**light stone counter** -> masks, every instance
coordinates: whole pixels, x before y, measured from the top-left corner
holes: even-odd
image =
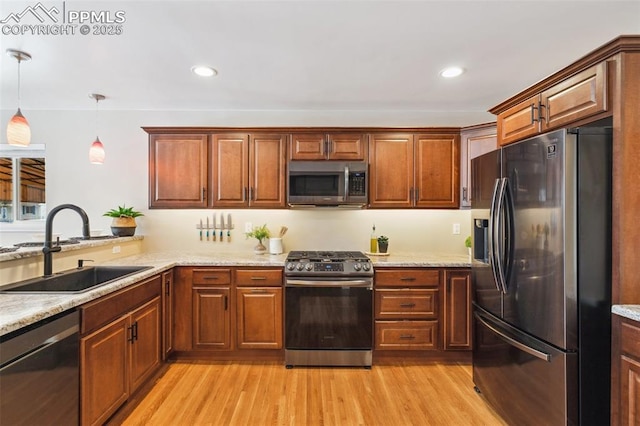
[[[115,281],[111,283],[83,293],[73,294],[8,294],[0,293],[0,336],[59,313],[76,307],[123,288],[176,266],[224,266],[283,267],[287,255],[255,255],[251,253],[237,253],[217,254],[173,252],[165,252],[134,255],[102,263],[101,265],[152,266],[152,268]],[[388,256],[371,256],[374,267],[470,267],[468,256],[462,255],[419,254],[392,254]]]
[[[623,317],[636,321],[640,322],[640,305],[612,305],[612,313],[616,314]]]
[[[390,253],[390,256],[383,256],[370,254],[369,256],[373,263],[374,267],[430,267],[464,267],[469,268],[471,265],[468,255],[448,254],[411,253]]]
[[[73,244],[66,244],[60,245],[61,248],[61,252],[66,252],[87,249],[87,248],[98,247],[106,245],[110,245],[132,241],[142,240],[144,236],[134,236],[130,237],[108,238],[103,238],[91,240],[77,240],[80,242]],[[43,256],[42,250],[44,245],[38,245],[40,246],[28,247],[20,247],[16,251],[4,253],[0,253],[0,262],[22,259],[33,257]]]

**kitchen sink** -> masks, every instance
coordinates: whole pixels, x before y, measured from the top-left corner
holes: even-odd
[[[93,266],[89,267],[84,267],[58,273],[48,277],[41,277],[27,280],[8,285],[0,289],[0,293],[79,293],[90,290],[144,270],[152,268],[151,266]]]

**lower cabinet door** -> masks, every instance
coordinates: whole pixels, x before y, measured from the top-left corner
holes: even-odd
[[[375,349],[401,350],[438,350],[438,321],[375,321]]]
[[[130,332],[130,318],[128,315],[111,323],[80,340],[81,361],[81,417],[83,425],[103,424],[127,399],[129,395],[129,346],[133,343],[129,342]]]
[[[264,287],[237,288],[237,344],[239,349],[282,349],[283,335],[283,325],[282,288]]]
[[[193,345],[194,349],[229,349],[231,345],[230,342],[230,325],[229,288],[193,289]]]
[[[626,425],[636,425],[640,423],[640,362],[623,354],[620,358],[621,374],[620,402],[621,402],[621,424]]]
[[[133,328],[134,342],[130,345],[131,353],[131,385],[130,392],[134,391],[159,367],[161,360],[161,333],[160,314],[161,306],[160,297],[157,297],[131,313],[131,323]]]

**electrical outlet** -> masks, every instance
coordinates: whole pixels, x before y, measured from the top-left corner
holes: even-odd
[[[112,253],[115,254],[120,253],[121,251],[121,247],[119,246],[114,246],[112,249]]]
[[[245,222],[245,228],[244,226],[245,232],[251,232],[253,229],[252,223],[250,222]]]
[[[453,226],[453,234],[455,235],[459,235],[460,233],[460,224],[456,223],[454,223]]]

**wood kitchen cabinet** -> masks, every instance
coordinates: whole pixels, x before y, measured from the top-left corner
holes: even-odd
[[[231,348],[231,290],[231,271],[227,269],[203,269],[193,269],[192,306],[192,317],[193,349],[206,349],[227,350]]]
[[[501,146],[544,132],[562,127],[606,111],[608,107],[607,72],[607,62],[601,62],[580,72],[517,104],[499,112],[497,118],[498,139]]]
[[[472,337],[471,333],[472,327],[471,286],[471,275],[470,270],[444,270],[444,289],[443,293],[444,297],[443,331],[444,339],[443,350],[472,350]]]
[[[282,269],[237,269],[236,274],[236,291],[237,345],[238,349],[281,349],[283,345],[283,308]]]
[[[640,323],[617,315],[612,315],[612,354],[611,421],[611,425],[635,425],[640,424]]]
[[[207,208],[216,207],[239,208],[249,207],[264,208],[284,208],[286,204],[285,188],[286,184],[286,158],[287,136],[279,133],[216,132],[205,134],[165,134],[152,132],[152,128],[145,128],[150,132],[149,141],[149,208]]]
[[[216,134],[212,136],[212,156],[210,160],[213,166],[211,184],[213,196],[212,206],[217,207],[228,207],[239,208],[248,207],[265,208],[286,207],[285,189],[286,145],[287,138],[284,134],[257,133],[255,134]]]
[[[135,391],[159,369],[161,361],[161,277],[157,276],[84,305],[80,308],[81,314],[80,365],[81,419],[83,425],[103,424]]]
[[[163,360],[166,360],[170,355],[173,350],[173,332],[174,310],[174,294],[173,269],[162,273],[162,321],[162,334]]]
[[[286,204],[286,162],[287,136],[282,134],[262,133],[258,133],[249,135],[249,173],[248,206],[259,208],[284,208]]]
[[[395,134],[371,134],[370,139],[369,155],[370,167],[370,207],[379,208],[457,208],[459,204],[459,134],[419,134],[397,133]]]
[[[367,135],[360,133],[350,133],[346,132],[338,133],[292,133],[290,142],[289,160],[334,160],[357,161],[365,161],[367,157]]]
[[[440,349],[439,340],[439,289],[441,278],[441,271],[437,269],[418,269],[404,268],[388,269],[376,268],[374,277],[375,295],[375,337],[375,350],[436,350]]]
[[[460,176],[460,183],[461,187],[460,196],[460,207],[471,207],[472,196],[471,185],[471,160],[479,156],[497,149],[498,148],[497,139],[497,130],[495,122],[481,125],[468,127],[461,129]]]
[[[207,182],[208,170],[208,136],[204,134],[151,134],[149,138],[149,208],[204,208],[208,206]]]

